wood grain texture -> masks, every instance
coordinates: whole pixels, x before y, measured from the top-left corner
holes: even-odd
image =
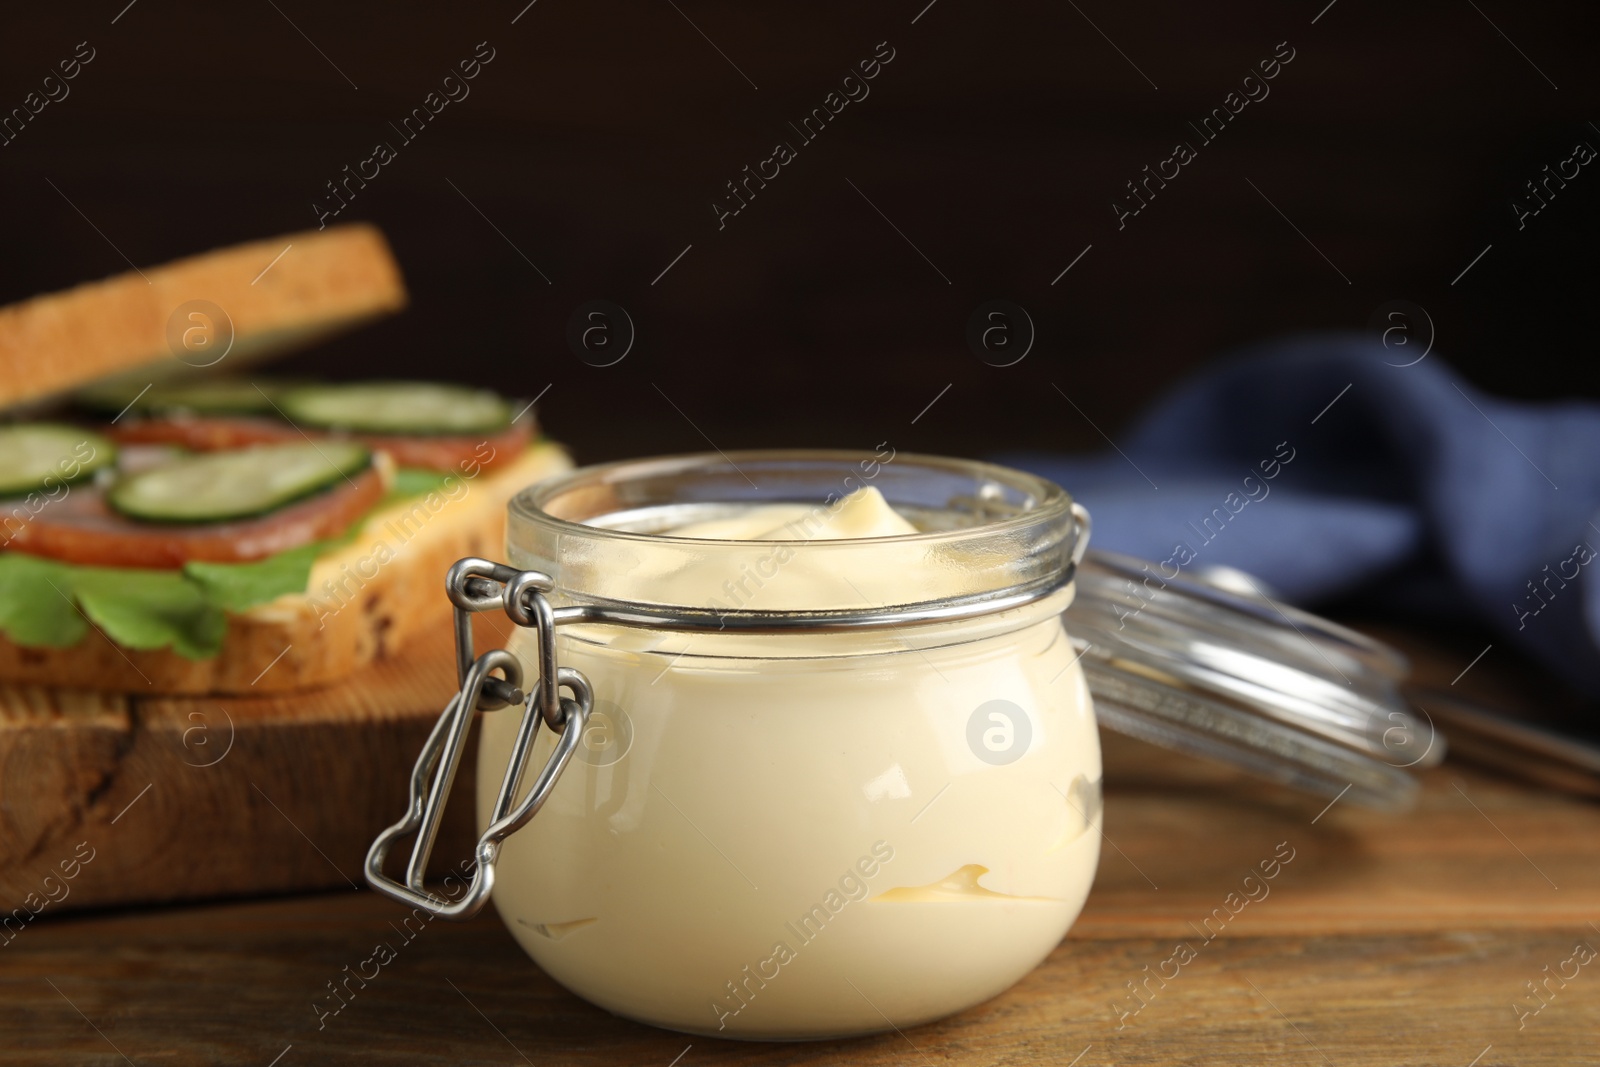
[[[404,697],[448,690],[448,661],[417,659],[357,705],[327,694],[281,707],[271,728],[207,771],[211,799],[189,812],[151,792],[113,827],[105,824],[140,784],[125,775],[103,785],[92,812],[96,844],[141,834],[151,853],[83,866],[70,899],[0,942],[0,1064],[251,1064],[340,1063],[653,1065],[804,1065],[1302,1064],[1517,1067],[1595,1062],[1600,1020],[1600,971],[1585,965],[1572,980],[1529,992],[1583,943],[1600,947],[1600,805],[1518,783],[1452,760],[1423,776],[1422,803],[1405,817],[1379,814],[1258,783],[1228,770],[1106,734],[1106,842],[1090,902],[1066,940],[1041,967],[999,998],[935,1025],[842,1043],[744,1044],[681,1036],[618,1019],[566,993],[528,960],[491,912],[465,925],[432,922],[408,941],[396,930],[405,910],[371,892],[350,892],[334,865],[354,876],[369,833],[351,829],[358,820],[386,823],[398,809],[394,767],[407,766],[420,743],[378,728],[347,734],[353,750],[336,759],[312,740],[331,722],[395,723]],[[252,853],[290,883],[344,887],[318,896],[127,913],[67,914],[94,875],[190,889]],[[385,941],[399,956],[322,1027],[312,1001]],[[1286,845],[1293,852],[1264,897],[1217,919],[1250,870]],[[361,767],[380,768],[370,782],[371,803],[336,812],[317,803]],[[1470,657],[1412,642],[1422,677],[1451,676]],[[115,732],[129,711],[108,699],[58,709]],[[183,701],[147,713],[178,751]],[[1170,981],[1149,978],[1182,942],[1195,954]],[[1512,692],[1492,660],[1475,669],[1478,690]],[[221,812],[254,837],[249,848],[213,834]],[[252,787],[271,765],[277,810]],[[97,751],[86,751],[82,768],[62,767],[61,778],[95,774]],[[469,827],[458,826],[443,852],[460,857]],[[27,890],[6,864],[4,894]]]
[[[1577,941],[1600,942],[1589,922],[1600,915],[1600,810],[1451,766],[1427,776],[1425,805],[1401,820],[1337,806],[1312,825],[1321,804],[1261,795],[1241,780],[1222,781],[1206,769],[1183,784],[1183,761],[1113,741],[1114,773],[1180,778],[1170,792],[1138,778],[1110,789],[1107,805],[1109,845],[1084,917],[1047,962],[1008,993],[954,1018],[907,1032],[845,1042],[798,1045],[742,1044],[681,1036],[617,1019],[563,992],[524,956],[492,913],[460,926],[435,921],[403,945],[395,929],[404,909],[368,892],[134,914],[42,919],[0,951],[0,1063],[124,1063],[112,1043],[135,1064],[269,1063],[292,1044],[282,1063],[560,1064],[667,1064],[692,1044],[681,1064],[1068,1064],[1212,1064],[1456,1065],[1463,1067],[1491,1045],[1480,1066],[1591,1063],[1600,1022],[1600,975],[1585,968],[1519,1030],[1514,1004],[1536,1004],[1523,986],[1568,957]],[[1246,908],[1209,943],[1190,929],[1240,883],[1246,869],[1285,839],[1297,850],[1267,898]],[[320,1030],[311,1001],[382,941],[399,946],[399,957]],[[1175,979],[1149,989],[1138,1012],[1126,983],[1140,980],[1183,939],[1197,952]],[[1515,843],[1509,842],[1461,797],[1456,782]],[[1559,891],[1544,881],[1533,862],[1555,877]]]
[[[82,841],[96,852],[51,910],[352,886],[360,881],[361,863],[371,839],[403,811],[410,768],[455,683],[451,638],[447,623],[343,685],[283,696],[138,698],[26,688],[0,689],[0,901],[13,908],[23,903]],[[474,836],[469,803],[447,810],[441,855],[466,855]],[[488,617],[480,617],[480,646],[505,639]]]

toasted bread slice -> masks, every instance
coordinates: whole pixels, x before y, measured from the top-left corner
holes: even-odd
[[[320,686],[344,680],[357,667],[392,656],[416,633],[437,634],[451,608],[444,591],[445,571],[458,559],[467,555],[503,557],[507,503],[520,489],[571,467],[562,448],[545,441],[473,478],[456,481],[452,490],[384,505],[367,518],[355,538],[316,561],[306,594],[287,595],[231,617],[221,653],[210,660],[188,660],[167,649],[142,651],[121,648],[94,627],[79,645],[63,649],[21,647],[0,636],[0,682],[33,683],[144,694],[261,693]]]
[[[251,242],[36,297],[0,309],[0,409],[55,395],[116,373],[148,368],[153,376],[210,364],[231,335],[231,346],[218,364],[225,369],[253,358],[298,347],[334,332],[405,307],[406,294],[400,272],[380,231],[370,225],[354,224]],[[202,308],[194,320],[185,305],[202,300],[222,311],[222,319]],[[209,344],[183,351],[185,336]]]

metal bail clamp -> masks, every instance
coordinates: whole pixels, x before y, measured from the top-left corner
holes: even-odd
[[[555,584],[549,575],[469,556],[456,562],[448,572],[446,589],[453,606],[459,690],[445,707],[424,746],[410,777],[408,813],[374,839],[363,869],[369,886],[400,902],[450,920],[468,920],[481,910],[493,890],[497,857],[503,840],[530,821],[547,799],[581,739],[593,701],[591,685],[580,671],[557,666],[554,644],[555,615],[546,597]],[[423,877],[476,711],[489,712],[515,704],[524,704],[520,726],[490,820],[475,849],[476,868],[466,893],[450,902],[426,889]],[[521,661],[502,648],[474,657],[471,614],[499,607],[516,623],[537,633],[540,666],[535,688],[523,695]],[[512,810],[541,721],[560,736],[555,748],[524,799]],[[385,875],[382,870],[393,842],[414,832],[416,836],[403,884]],[[563,685],[575,695],[570,699],[559,696]]]

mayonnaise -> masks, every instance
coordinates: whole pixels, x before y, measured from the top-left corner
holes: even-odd
[[[845,496],[832,507],[783,504],[750,507],[731,517],[684,524],[670,530],[672,536],[705,539],[734,540],[826,540],[891,536],[916,533],[917,528],[894,511],[876,487],[867,486]]]
[[[869,634],[675,634],[595,626],[559,631],[558,659],[588,676],[596,709],[580,748],[539,815],[505,843],[497,868],[494,903],[517,940],[549,974],[575,993],[618,1014],[668,1028],[727,1037],[788,1038],[837,1036],[917,1025],[986,1000],[1020,979],[1055,947],[1083,905],[1095,870],[1100,840],[1100,751],[1085,682],[1059,618],[1070,592],[1001,614]],[[818,608],[871,599],[893,589],[895,573],[837,573],[803,541],[912,535],[916,529],[869,486],[831,506],[759,505],[667,530],[672,537],[779,542],[793,548],[777,575],[792,608],[797,590],[814,590]],[[494,799],[517,727],[515,709],[484,715],[477,789],[481,822]],[[658,576],[674,600],[699,607],[722,596],[723,576],[708,565]],[[533,673],[537,659],[531,633],[521,633],[511,645]],[[542,730],[530,766],[542,766],[554,739]],[[747,606],[762,608],[759,588]]]

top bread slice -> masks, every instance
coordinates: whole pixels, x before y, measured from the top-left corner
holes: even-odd
[[[269,693],[336,684],[367,663],[391,657],[414,635],[440,632],[452,609],[444,588],[448,567],[464,556],[503,558],[507,504],[521,489],[572,467],[566,453],[556,444],[541,442],[473,477],[457,477],[442,490],[382,505],[366,518],[348,541],[322,555],[314,564],[306,593],[286,595],[230,617],[220,655],[204,660],[189,660],[168,649],[138,650],[120,647],[94,626],[76,646],[58,649],[19,646],[0,634],[0,683],[35,684],[152,695]]]
[[[368,224],[352,224],[246,243],[0,307],[0,410],[47,398],[105,377],[146,367],[156,374],[207,364],[232,337],[222,367],[298,347],[361,322],[400,310],[408,300],[400,271],[381,232]],[[197,326],[203,333],[190,335],[213,347],[184,351],[183,337]]]

